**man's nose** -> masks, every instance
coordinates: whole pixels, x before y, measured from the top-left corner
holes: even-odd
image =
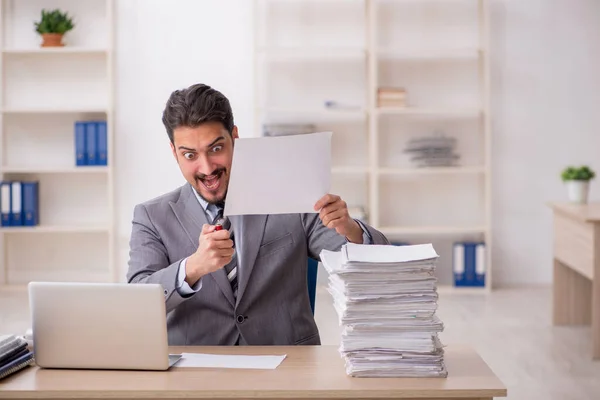
[[[211,175],[214,171],[216,168],[214,164],[212,163],[208,157],[199,157],[198,159],[197,172],[201,174],[207,175]]]

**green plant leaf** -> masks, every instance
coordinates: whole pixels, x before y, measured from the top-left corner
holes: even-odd
[[[51,33],[64,34],[75,27],[72,17],[69,16],[67,12],[63,12],[59,9],[50,10],[42,9],[40,21],[34,22],[36,32],[40,34]]]
[[[561,172],[561,177],[563,181],[576,180],[589,181],[595,177],[595,172],[588,166],[579,166],[581,167],[568,166]]]

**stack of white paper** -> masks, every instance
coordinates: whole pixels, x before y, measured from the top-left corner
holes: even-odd
[[[338,253],[326,250],[321,251],[321,261],[329,273],[329,291],[332,295],[340,324],[343,328],[340,351],[346,362],[346,371],[348,375],[360,377],[446,377],[447,373],[443,358],[444,351],[437,334],[443,330],[443,324],[435,314],[437,307],[437,283],[434,272],[438,256],[431,244],[408,246],[376,245],[361,245],[348,243]]]

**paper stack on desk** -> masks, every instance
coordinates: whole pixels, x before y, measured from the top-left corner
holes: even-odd
[[[321,260],[329,275],[329,291],[332,295],[339,322],[343,328],[340,351],[346,362],[346,371],[348,375],[359,377],[447,377],[444,361],[444,351],[437,334],[443,330],[443,325],[436,315],[437,303],[437,279],[433,276],[438,255],[431,244],[407,246],[377,245],[361,245],[348,243],[338,253],[326,250],[321,251]]]

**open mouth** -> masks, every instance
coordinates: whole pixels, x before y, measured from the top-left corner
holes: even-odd
[[[208,175],[202,178],[198,178],[198,179],[206,189],[210,191],[214,191],[218,189],[220,186],[223,174],[223,170],[218,171],[218,172],[211,175]]]

